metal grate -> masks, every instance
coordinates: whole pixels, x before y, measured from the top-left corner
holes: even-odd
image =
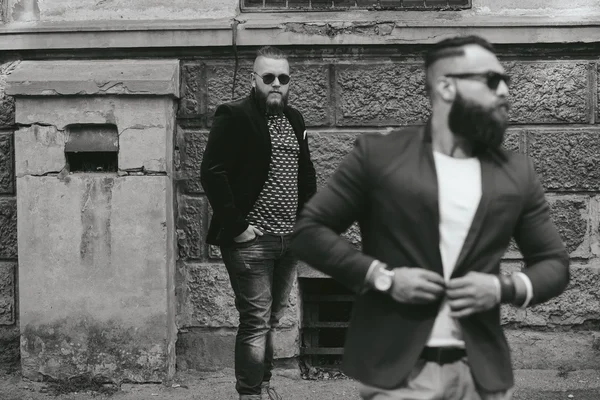
[[[336,367],[341,360],[346,332],[349,322],[355,295],[332,279],[327,278],[300,279],[300,287],[302,295],[303,309],[302,343],[301,354],[306,362],[313,366]]]
[[[366,9],[373,10],[454,10],[466,9],[471,7],[471,0],[241,0],[241,6],[243,11],[313,11],[336,10]]]

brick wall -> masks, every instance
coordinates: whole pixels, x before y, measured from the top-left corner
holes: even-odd
[[[499,51],[501,59],[511,76],[512,122],[505,144],[507,148],[530,155],[547,191],[553,217],[572,257],[572,283],[561,297],[525,311],[504,307],[503,320],[513,350],[516,367],[573,369],[596,368],[600,365],[600,256],[599,235],[600,187],[600,136],[598,98],[599,53],[597,49],[578,46],[530,47],[503,46]],[[178,151],[179,191],[178,198],[179,260],[178,287],[180,332],[178,356],[179,367],[207,368],[231,363],[236,319],[232,295],[224,268],[220,262],[217,249],[207,247],[203,242],[210,210],[199,180],[199,168],[212,116],[217,105],[231,99],[234,66],[231,59],[216,58],[212,59],[187,59],[182,64],[183,89],[179,118]],[[313,159],[316,165],[319,185],[323,186],[342,159],[351,149],[356,134],[403,125],[424,123],[429,112],[420,60],[423,48],[386,46],[385,50],[380,48],[360,48],[291,50],[292,85],[289,102],[302,111],[308,124]],[[241,57],[234,97],[245,96],[249,89],[252,55],[246,52]],[[507,253],[503,267],[507,271],[522,268],[521,256],[513,245]],[[292,331],[298,326],[297,291],[292,301],[293,308],[286,317],[286,327]],[[352,228],[346,237],[355,242],[360,241],[357,230]],[[281,350],[280,357],[294,356],[293,352]]]
[[[19,363],[19,335],[17,311],[17,254],[16,197],[14,169],[14,141],[13,137],[14,113],[14,101],[10,98],[6,97],[3,89],[6,76],[14,68],[14,63],[9,62],[0,64],[0,350],[0,370],[13,370]]]

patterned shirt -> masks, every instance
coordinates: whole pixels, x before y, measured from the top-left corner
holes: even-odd
[[[271,140],[272,153],[267,180],[253,208],[248,216],[248,222],[265,232],[275,234],[287,234],[292,232],[295,224],[298,205],[298,188],[299,144],[291,125],[285,116],[267,116],[267,123]]]

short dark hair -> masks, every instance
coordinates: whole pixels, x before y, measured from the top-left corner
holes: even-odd
[[[277,59],[283,59],[287,60],[288,57],[286,53],[278,48],[271,46],[265,46],[257,50],[256,54],[256,58],[261,57],[261,56],[266,58]]]
[[[478,45],[491,52],[495,52],[493,46],[486,40],[481,37],[474,35],[468,36],[459,36],[445,39],[435,44],[425,55],[425,69],[427,70],[435,62],[443,58],[465,55],[463,47],[467,45]]]

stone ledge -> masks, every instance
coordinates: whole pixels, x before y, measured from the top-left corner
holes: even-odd
[[[348,11],[344,12],[299,12],[287,13],[267,12],[239,14],[232,19],[217,19],[170,21],[91,21],[52,23],[9,23],[0,28],[0,47],[4,50],[44,50],[130,48],[173,48],[177,47],[232,46],[231,26],[237,21],[237,46],[284,45],[337,45],[418,44],[432,44],[444,38],[466,32],[482,35],[494,43],[504,44],[551,43],[591,43],[600,41],[600,15],[544,15],[534,16],[512,15],[499,16],[483,15],[472,12],[383,12]]]
[[[95,95],[161,95],[179,97],[179,60],[63,60],[61,61],[23,61],[7,79],[6,93],[15,96]]]

